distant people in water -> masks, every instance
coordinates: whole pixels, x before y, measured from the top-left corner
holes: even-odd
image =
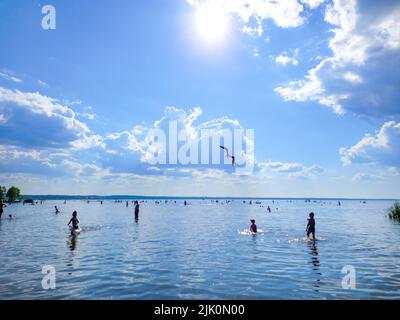
[[[269,205],[267,208],[267,210],[270,214],[271,213],[271,209]]]
[[[55,206],[55,213],[58,214],[59,212],[59,210],[57,206]]]
[[[341,202],[339,200],[338,202],[338,206],[341,206]]]
[[[184,206],[186,206],[187,205],[187,201],[185,200],[184,202]]]
[[[4,201],[0,200],[0,219],[2,215],[4,210],[2,209],[7,206],[2,202]]]
[[[14,217],[13,218],[12,214],[9,214],[9,218],[11,221]]]
[[[138,222],[139,218],[139,204],[137,200],[134,203],[135,207],[134,211],[135,217],[135,222]]]
[[[306,229],[308,239],[310,236],[311,233],[314,241],[316,239],[315,236],[315,223],[314,214],[312,211],[309,215],[309,217]]]
[[[254,233],[257,233],[257,227],[255,223],[255,220],[253,219],[249,220],[251,221],[250,231]]]
[[[77,217],[77,213],[75,210],[72,214],[72,217],[69,222],[68,225],[69,226],[70,226],[72,222],[72,225],[71,234],[73,234],[73,231],[77,229],[79,229],[79,225],[78,227],[79,221]]]
[[[128,207],[128,201],[126,201],[126,207]]]

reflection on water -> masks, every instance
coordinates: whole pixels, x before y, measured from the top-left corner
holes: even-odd
[[[316,275],[316,279],[313,285],[315,291],[318,292],[320,285],[321,277],[322,275],[320,271],[320,262],[318,256],[318,249],[315,241],[308,243],[309,247],[310,247],[311,261],[313,273]]]
[[[71,251],[74,251],[75,250],[77,246],[77,242],[78,236],[76,235],[70,235],[69,238],[69,247]]]
[[[389,201],[342,201],[340,206],[334,201],[306,202],[302,200],[264,200],[259,204],[236,200],[228,202],[191,199],[186,207],[182,200],[172,201],[146,202],[140,203],[140,222],[135,218],[132,205],[127,207],[125,202],[104,201],[102,205],[94,201],[49,201],[33,206],[14,205],[7,207],[0,224],[0,299],[239,299],[339,299],[343,298],[362,299],[400,299],[400,254],[398,246],[400,238],[400,224],[393,223],[385,217],[386,208],[393,203]],[[40,290],[42,265],[55,266],[57,277],[57,290]],[[352,265],[357,273],[357,287],[353,290],[342,289],[342,267]],[[315,213],[319,237],[316,242],[307,241],[304,231],[310,211]],[[71,236],[67,225],[73,210],[77,210],[82,232],[77,236]],[[260,232],[256,236],[247,232],[249,219],[255,219]],[[56,204],[61,214],[50,214]],[[11,213],[18,218],[10,222],[6,217]],[[266,214],[267,205],[274,209],[271,214]]]

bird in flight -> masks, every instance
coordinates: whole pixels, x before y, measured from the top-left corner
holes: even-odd
[[[236,164],[235,160],[235,156],[229,154],[229,152],[228,148],[220,145],[220,148],[224,150],[226,153],[226,157],[231,158],[232,160],[232,166],[235,166]]]

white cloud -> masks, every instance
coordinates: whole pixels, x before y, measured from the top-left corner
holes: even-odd
[[[316,8],[324,2],[326,0],[301,0],[302,3],[308,5],[311,9],[315,9]]]
[[[11,72],[5,71],[0,71],[0,77],[6,80],[16,83],[22,83],[22,80],[12,75]]]
[[[85,132],[80,138],[70,143],[73,148],[80,149],[101,148],[105,149],[105,145],[103,137],[99,135],[94,134],[90,135],[86,135]]]
[[[65,159],[61,162],[60,167],[71,171],[72,175],[77,176],[105,176],[109,174],[108,170],[105,170],[97,165],[93,163],[80,163],[69,159]]]
[[[41,80],[37,80],[38,85],[45,88],[48,88],[49,86],[47,83]]]
[[[15,147],[10,146],[0,145],[0,172],[8,172],[12,173],[16,172],[27,173],[32,172],[45,174],[56,167],[49,157],[45,155],[41,152],[34,150],[28,150],[22,149]]]
[[[382,177],[378,175],[371,174],[365,173],[357,173],[350,179],[354,182],[361,181],[375,181],[382,180]]]
[[[8,121],[7,120],[4,114],[0,114],[0,125],[4,124]]]
[[[96,118],[96,114],[87,112],[86,112],[82,114],[83,117],[89,120],[94,120]]]
[[[349,165],[355,163],[365,163],[380,164],[385,166],[400,167],[400,123],[393,121],[389,121],[384,124],[376,135],[367,134],[357,143],[353,146],[348,148],[340,148],[339,152],[341,161],[345,165]]]
[[[349,71],[343,75],[343,77],[344,79],[349,82],[354,84],[358,84],[363,82],[363,79],[358,75]]]
[[[297,163],[269,161],[270,162],[261,162],[257,163],[258,168],[263,172],[268,173],[274,173],[283,174],[290,178],[309,178],[314,176],[317,174],[324,172],[323,168],[319,166],[313,165],[309,167],[302,165],[304,164]]]
[[[277,172],[290,173],[297,172],[303,170],[303,165],[302,165],[298,163],[292,163],[274,162],[270,161],[270,162],[263,163],[259,163],[259,167],[263,170],[269,170]]]
[[[56,99],[43,95],[38,92],[26,92],[0,87],[0,112],[8,120],[0,128],[0,140],[2,143],[6,142],[11,144],[35,147],[57,147],[68,146],[70,142],[84,137],[85,134],[89,134],[90,131],[86,124],[76,119],[76,114],[70,107],[60,104]]]
[[[74,119],[75,114],[72,109],[66,106],[59,104],[56,99],[43,95],[38,92],[23,92],[18,90],[14,90],[0,87],[0,102],[16,104],[17,105],[29,109],[32,113],[43,114],[49,117],[54,116],[59,116],[61,115],[66,117],[66,123],[71,126],[76,125],[80,127],[83,131],[88,131],[88,129],[85,125]]]
[[[400,176],[400,168],[398,167],[389,167],[388,169],[388,173],[393,176]]]
[[[251,36],[260,36],[262,35],[264,30],[262,26],[263,25],[259,25],[255,27],[251,27],[246,25],[242,28],[242,32],[247,34]]]
[[[263,25],[267,20],[272,20],[278,26],[282,28],[292,28],[300,26],[307,20],[303,15],[304,9],[303,2],[311,9],[315,8],[324,1],[320,0],[306,0],[302,1],[294,0],[197,0],[186,0],[187,3],[193,7],[200,6],[210,1],[217,2],[219,8],[223,8],[227,12],[236,15],[244,23],[244,27],[240,29],[245,33],[254,36],[261,36],[264,30]]]
[[[325,15],[325,21],[335,27],[332,31],[333,35],[329,42],[332,55],[321,60],[317,66],[309,70],[303,80],[293,81],[285,85],[279,86],[274,90],[286,100],[303,101],[316,101],[331,108],[339,114],[349,111],[357,114],[378,115],[400,115],[399,105],[392,103],[400,97],[393,80],[399,78],[400,62],[398,58],[400,46],[400,3],[393,1],[382,3],[347,0],[334,0],[332,4],[328,4]],[[350,87],[343,84],[343,78],[347,81],[358,85]]]
[[[275,58],[275,62],[277,63],[285,66],[289,64],[296,65],[298,64],[297,56],[298,56],[299,49],[297,48],[293,51],[293,55],[291,56],[290,57],[287,51],[282,52],[280,55]]]

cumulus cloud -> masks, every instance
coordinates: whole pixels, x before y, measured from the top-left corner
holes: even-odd
[[[51,170],[55,168],[55,165],[51,161],[51,159],[47,157],[40,152],[35,150],[26,150],[10,146],[0,145],[0,172],[4,173],[5,172],[12,173],[16,172],[23,173],[29,173],[33,172],[36,173],[47,174]]]
[[[278,27],[285,28],[291,28],[298,27],[305,23],[306,19],[304,15],[305,5],[312,10],[321,4],[323,0],[246,0],[237,1],[239,0],[185,0],[188,4],[194,7],[201,6],[208,2],[212,1],[218,3],[220,8],[223,8],[225,11],[238,17],[244,25],[242,29],[243,32],[253,36],[261,36],[264,30],[263,26],[267,20],[272,20]]]
[[[275,89],[286,101],[316,101],[333,109],[336,113],[341,114],[347,111],[358,114],[369,115],[400,115],[399,107],[395,101],[399,101],[400,95],[397,89],[400,78],[398,71],[400,67],[399,51],[400,47],[400,3],[396,1],[387,1],[383,3],[374,1],[334,0],[332,4],[328,4],[325,15],[325,21],[334,27],[332,31],[333,35],[329,42],[332,55],[321,60],[318,65],[308,71],[303,80],[292,81]]]
[[[84,133],[80,138],[69,143],[72,148],[79,149],[102,148],[105,148],[105,145],[104,140],[102,136],[97,134],[87,135]]]
[[[298,64],[298,60],[297,58],[299,50],[297,47],[293,52],[293,54],[291,55],[286,51],[282,52],[280,55],[275,58],[275,62],[284,66],[288,65],[289,64],[296,65]]]
[[[37,92],[26,92],[0,87],[0,113],[6,121],[0,122],[0,143],[26,147],[39,148],[57,148],[68,147],[72,142],[84,138],[91,133],[86,124],[78,120],[74,111],[69,107],[61,104],[55,99],[41,94]]]
[[[39,174],[51,176],[96,176],[107,177],[126,174],[163,176],[172,175],[191,177],[202,180],[222,177],[252,175],[253,169],[257,162],[254,156],[254,145],[252,134],[243,128],[238,120],[226,116],[206,121],[201,121],[203,110],[198,106],[188,111],[172,106],[166,107],[161,118],[150,125],[143,124],[134,126],[131,130],[127,130],[100,135],[92,132],[87,125],[76,118],[77,113],[70,107],[74,103],[62,104],[56,99],[37,92],[28,92],[0,87],[0,155],[1,172]],[[288,164],[268,163],[263,168],[271,168],[277,172],[296,175],[311,175],[315,169],[297,164]],[[232,168],[231,161],[218,146],[223,143],[236,158],[237,168]],[[155,141],[151,133],[158,130],[165,134],[165,141]],[[163,163],[158,162],[161,154],[167,161]],[[175,148],[171,154],[171,143],[176,143]],[[239,134],[239,138],[233,142],[235,132]],[[172,157],[178,157],[178,161],[172,162]]]
[[[376,135],[367,134],[357,143],[353,146],[346,148],[340,148],[339,152],[341,161],[344,165],[348,165],[356,163],[365,163],[380,164],[385,166],[400,167],[400,123],[394,121],[390,121],[385,123]]]
[[[224,141],[224,130],[228,130],[233,135],[235,129],[243,133],[242,151],[237,150],[235,154],[238,163],[246,161],[254,163],[253,153],[254,147],[251,140],[246,136],[246,132],[240,125],[239,121],[225,117],[201,122],[202,109],[198,107],[186,111],[172,106],[168,106],[159,120],[148,126],[142,125],[136,126],[131,130],[107,134],[103,140],[105,147],[100,157],[104,165],[114,172],[134,172],[160,174],[181,174],[185,172],[175,170],[183,167],[191,174],[212,166],[231,170],[231,166],[223,163],[213,164],[212,153],[217,153],[218,157],[223,159],[223,153],[219,147],[220,141]],[[152,133],[159,129],[165,134],[164,141],[157,143],[152,140]],[[160,159],[165,159],[165,163],[160,163]],[[217,146],[213,139],[217,139]],[[227,144],[233,143],[227,140]]]

